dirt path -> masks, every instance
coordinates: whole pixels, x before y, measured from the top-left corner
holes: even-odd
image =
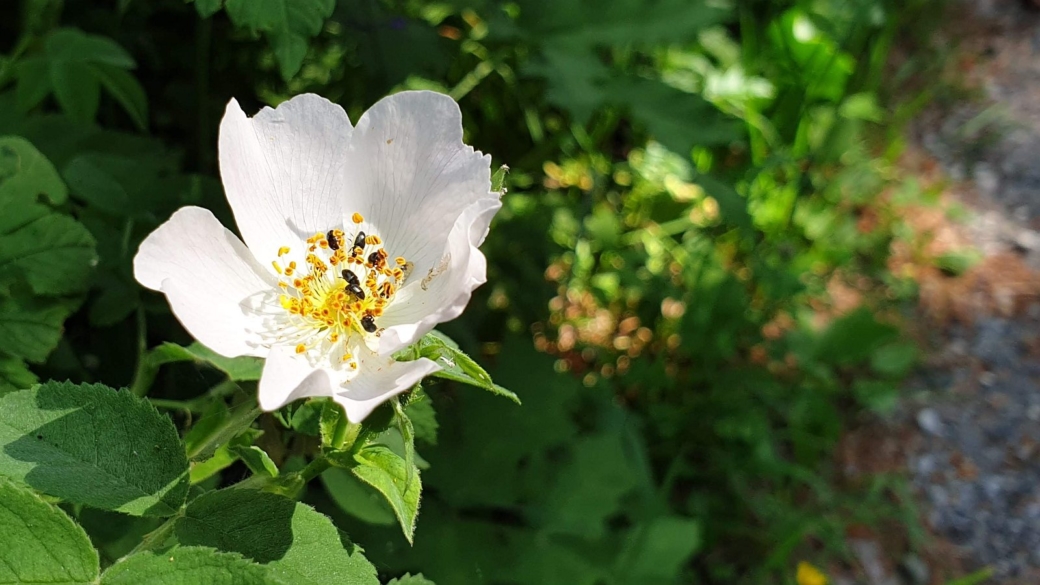
[[[932,108],[914,127],[914,140],[953,182],[945,195],[948,210],[962,207],[964,219],[947,241],[968,244],[984,257],[963,276],[921,275],[922,308],[936,325],[926,332],[935,349],[922,371],[909,382],[902,416],[915,427],[905,461],[929,529],[942,539],[929,581],[941,584],[941,573],[964,573],[988,566],[993,570],[992,583],[1040,583],[1040,274],[1040,86],[1040,14],[1019,0],[964,2],[945,32],[959,45],[953,62],[964,86],[974,89],[974,99]]]
[[[838,457],[849,473],[899,471],[909,476],[925,526],[934,537],[925,550],[908,551],[904,543],[894,548],[884,533],[848,541],[857,561],[856,577],[835,578],[836,585],[940,585],[988,567],[992,574],[987,583],[1040,585],[1040,10],[1025,0],[962,0],[940,35],[953,48],[951,83],[971,96],[937,101],[913,124],[906,166],[926,184],[942,186],[941,205],[907,219],[926,238],[933,258],[948,252],[977,251],[982,259],[957,278],[936,268],[915,268],[921,298],[919,334],[930,351],[919,371],[907,383],[904,400],[894,416],[849,434]]]

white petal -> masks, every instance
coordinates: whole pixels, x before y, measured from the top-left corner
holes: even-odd
[[[458,317],[468,303],[473,290],[486,281],[486,259],[477,247],[483,241],[492,218],[502,204],[497,199],[482,199],[466,209],[453,227],[448,240],[448,248],[440,264],[424,274],[414,273],[376,323],[385,329],[379,339],[379,353],[387,355],[415,342],[438,324]]]
[[[256,261],[238,238],[220,224],[210,211],[196,207],[185,207],[176,212],[143,241],[134,260],[135,277],[145,287],[165,293],[176,317],[197,340],[219,354],[230,357],[245,355],[266,355],[266,350],[258,346],[250,331],[256,331],[260,320],[249,308],[258,295],[272,290],[277,283]]]
[[[352,130],[349,119],[341,107],[317,95],[303,94],[283,103],[274,109],[264,108],[253,119],[247,118],[235,99],[230,101],[220,127],[219,156],[221,175],[227,196],[243,238],[257,259],[265,265],[276,258],[278,247],[297,245],[312,234],[341,224],[343,219],[345,154]]]
[[[395,94],[380,100],[359,119],[352,136],[347,156],[348,214],[352,204],[377,229],[391,258],[401,255],[413,263],[417,272],[424,274],[441,259],[450,231],[464,209],[481,199],[497,199],[499,194],[490,192],[490,156],[485,156],[464,144],[461,113],[457,104],[448,96],[430,91],[410,91]]]
[[[301,398],[332,395],[332,384],[328,371],[311,366],[306,358],[296,354],[293,348],[286,346],[277,346],[272,349],[266,361],[259,384],[258,395],[261,408],[266,411],[273,411],[290,402]]]
[[[358,424],[383,402],[409,389],[426,376],[441,369],[434,361],[424,358],[408,362],[398,362],[387,356],[380,356],[368,349],[364,344],[360,344],[355,352],[359,363],[359,373],[334,395],[334,399],[343,406],[350,421]]]

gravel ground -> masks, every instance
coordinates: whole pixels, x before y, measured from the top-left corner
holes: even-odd
[[[908,383],[910,397],[904,405],[904,416],[919,430],[907,463],[927,524],[974,567],[991,566],[994,583],[1040,583],[1040,297],[1040,289],[1027,294],[1026,302],[1010,315],[991,316],[981,312],[971,325],[956,324],[934,334],[939,348],[924,369]],[[967,14],[976,19],[974,36],[964,36],[962,49],[977,56],[968,75],[981,91],[984,98],[927,115],[918,128],[918,141],[939,163],[952,179],[965,181],[972,194],[963,202],[972,213],[965,229],[974,246],[985,255],[1015,253],[1032,269],[1040,269],[1040,17],[1017,1],[979,0],[963,6]]]

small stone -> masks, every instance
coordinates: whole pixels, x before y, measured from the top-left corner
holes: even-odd
[[[934,436],[942,436],[943,428],[943,423],[937,411],[932,408],[925,408],[918,412],[916,418],[919,427],[926,432]]]
[[[992,372],[987,371],[980,374],[978,378],[979,383],[984,387],[991,387],[997,380],[996,374]]]
[[[1000,180],[998,174],[987,164],[981,163],[976,165],[973,171],[973,178],[980,191],[987,195],[991,196],[996,193],[999,188]]]
[[[1032,230],[1023,230],[1014,236],[1014,244],[1019,250],[1027,252],[1040,251],[1040,232]]]
[[[982,488],[985,493],[987,498],[993,501],[1000,501],[1003,484],[1002,478],[998,476],[987,476],[982,479]]]
[[[1028,407],[1026,414],[1029,419],[1033,421],[1040,421],[1040,404],[1033,404]]]
[[[916,462],[916,470],[919,475],[924,476],[930,475],[937,469],[936,458],[934,455],[928,454],[920,457]]]
[[[928,565],[918,556],[914,554],[909,554],[905,556],[900,564],[900,568],[911,585],[927,585],[930,581],[930,571]]]

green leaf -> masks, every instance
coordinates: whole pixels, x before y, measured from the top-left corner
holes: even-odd
[[[944,272],[951,275],[956,276],[962,275],[982,260],[983,256],[979,251],[972,249],[965,249],[946,252],[934,259],[934,265]]]
[[[856,379],[852,385],[852,392],[856,399],[862,406],[880,414],[886,414],[892,412],[898,404],[900,391],[898,386],[891,381]]]
[[[682,567],[701,546],[701,536],[700,523],[693,519],[674,516],[667,516],[658,518],[643,526],[639,527],[630,534],[628,542],[619,559],[626,582],[637,583],[659,583],[674,582]]]
[[[38,382],[37,378],[26,366],[24,362],[16,358],[5,356],[0,356],[0,395],[16,390],[26,389]]]
[[[602,432],[582,437],[574,442],[571,457],[558,463],[561,471],[555,484],[545,487],[545,531],[557,534],[569,534],[592,538],[602,538],[607,528],[605,520],[622,509],[623,498],[639,486],[639,468],[626,444],[625,435],[619,432]]]
[[[437,585],[432,581],[426,578],[421,573],[417,575],[405,574],[404,576],[394,579],[387,583],[387,585]]]
[[[52,60],[74,62],[87,62],[111,65],[125,69],[132,69],[137,65],[131,56],[119,44],[107,37],[87,34],[79,30],[71,28],[61,28],[52,32],[45,41],[45,53]]]
[[[230,443],[234,438],[247,431],[262,411],[253,399],[240,403],[229,410],[222,401],[214,401],[207,409],[202,418],[186,435],[184,440],[187,457],[193,461],[197,461],[208,458],[222,445]]]
[[[415,438],[431,445],[437,445],[438,424],[435,411],[431,399],[420,390],[413,393],[422,396],[409,401],[405,408],[405,413],[410,420],[414,429]]]
[[[362,483],[349,472],[343,469],[334,467],[323,472],[320,478],[330,497],[339,508],[348,514],[366,523],[377,525],[394,525],[397,521],[394,512],[382,495],[366,484]]]
[[[226,489],[202,495],[190,504],[176,526],[177,539],[181,544],[210,546],[223,551],[238,553],[257,562],[267,564],[273,575],[289,585],[323,585],[327,583],[341,583],[355,585],[378,585],[375,568],[363,556],[359,548],[343,539],[331,520],[306,505],[275,494],[244,489]]]
[[[816,342],[816,357],[822,361],[839,365],[850,365],[864,361],[879,347],[891,341],[898,336],[898,330],[890,325],[879,323],[868,308],[862,307],[832,322]]]
[[[197,342],[185,347],[168,342],[151,350],[149,358],[155,366],[171,363],[193,361],[209,365],[227,374],[231,381],[254,381],[259,380],[263,367],[263,359],[248,357],[227,358],[216,353]]]
[[[118,101],[139,130],[146,131],[148,124],[148,105],[146,93],[135,77],[123,69],[113,65],[99,63],[90,65],[95,76],[110,95]]]
[[[217,448],[209,458],[202,461],[192,461],[189,477],[191,485],[195,485],[202,482],[230,466],[238,460],[238,456],[231,451],[230,445],[224,444]]]
[[[504,194],[505,190],[505,182],[510,168],[506,165],[501,165],[494,173],[491,180],[492,186],[491,191],[497,193]]]
[[[456,343],[441,332],[435,330],[429,333],[419,340],[415,345],[402,353],[412,352],[415,357],[425,357],[436,362],[443,368],[439,371],[434,373],[433,376],[450,380],[482,388],[492,393],[508,398],[517,404],[521,404],[519,397],[514,393],[494,383],[491,378],[484,369],[465,353],[461,351]]]
[[[705,174],[701,174],[695,179],[718,204],[721,215],[729,223],[742,229],[749,230],[753,229],[752,219],[747,209],[747,202],[735,189],[725,182]]]
[[[85,532],[62,511],[31,492],[6,480],[0,480],[0,584],[28,584],[83,585],[95,583],[100,569],[98,556]]]
[[[581,47],[634,44],[641,46],[658,43],[668,43],[694,39],[699,30],[724,20],[728,15],[728,10],[719,7],[717,3],[701,0],[616,0],[608,3],[591,4],[586,0],[523,0],[517,25],[521,32],[533,42]]]
[[[405,483],[410,483],[412,479],[410,474],[411,470],[415,469],[415,435],[414,428],[410,419],[405,413],[399,398],[395,396],[389,401],[394,411],[398,430],[402,439],[406,474]]]
[[[266,452],[254,445],[243,446],[233,445],[229,445],[229,450],[232,454],[237,455],[250,470],[253,474],[271,477],[276,477],[279,473],[277,466]]]
[[[368,445],[354,455],[355,465],[349,469],[357,478],[376,489],[385,497],[397,517],[405,536],[410,544],[413,540],[422,487],[418,469],[413,464],[411,469],[406,468],[405,460],[383,445]]]
[[[172,515],[181,507],[188,490],[188,465],[174,425],[146,401],[137,398],[125,391],[116,391],[102,385],[49,382],[31,389],[10,393],[0,398],[0,474],[22,481],[42,492],[75,503],[137,515]]]
[[[54,90],[55,96],[63,111],[72,119],[76,121],[89,123],[94,121],[99,106],[100,96],[100,85],[92,70],[83,63],[76,61],[59,60],[50,62],[50,83]]]
[[[5,200],[13,200],[19,195],[27,196],[27,200],[34,200],[37,195],[46,195],[50,202],[57,205],[65,202],[67,198],[67,190],[65,184],[50,161],[35,148],[29,141],[17,136],[2,136],[0,140],[0,204]],[[8,224],[0,219],[0,231]]]
[[[693,147],[725,144],[741,137],[738,121],[726,117],[716,107],[699,96],[687,93],[659,81],[632,76],[613,77],[603,88],[606,102],[617,104],[627,109],[635,120],[643,126],[661,144],[683,156],[689,156]]]
[[[871,357],[871,368],[879,374],[897,377],[907,374],[917,361],[919,352],[916,344],[909,342],[895,342],[878,348]]]
[[[195,7],[200,17],[207,18],[219,11],[223,4],[223,0],[194,0]]]
[[[6,233],[0,233],[0,280],[11,274],[22,276],[36,293],[43,295],[60,295],[85,291],[96,260],[95,241],[89,231],[81,224],[70,217],[58,214],[48,214]]]
[[[255,34],[262,32],[266,34],[274,51],[283,79],[288,80],[299,71],[306,53],[308,39],[317,36],[335,8],[335,0],[226,0],[225,9],[233,23],[239,27],[247,28]]]
[[[27,112],[41,102],[52,90],[50,82],[48,64],[46,59],[41,57],[34,57],[21,60],[17,64],[15,71],[18,81],[16,92],[16,101],[19,112]]]
[[[262,566],[251,562],[235,554],[218,552],[212,549],[201,547],[181,547],[162,554],[151,552],[140,553],[128,557],[111,566],[101,577],[100,585],[193,585],[208,584],[231,585],[282,585]]]
[[[62,173],[73,195],[86,202],[106,212],[121,216],[127,213],[130,204],[130,198],[123,186],[113,177],[104,170],[104,161],[105,155],[86,153],[75,157],[66,164]]]
[[[55,303],[36,298],[17,297],[5,298],[0,295],[0,351],[33,362],[42,363],[61,340],[62,324],[74,308],[67,303]]]

